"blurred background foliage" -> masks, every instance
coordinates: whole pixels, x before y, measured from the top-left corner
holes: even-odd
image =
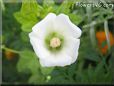
[[[2,3],[2,37],[1,35],[2,43],[2,70],[2,80],[3,78],[2,83],[5,84],[59,84],[89,84],[106,83],[110,84],[114,83],[114,8],[108,7],[85,7],[77,6],[76,3],[82,0],[23,0],[22,3],[16,2],[15,0],[11,0],[11,2],[9,3]],[[68,66],[62,67],[47,68],[43,67],[40,66],[38,59],[33,50],[31,45],[30,44],[28,36],[28,33],[31,32],[31,28],[38,22],[44,18],[49,12],[52,12],[58,14],[63,13],[67,14],[73,23],[80,27],[82,31],[81,42],[79,50],[79,55],[77,61],[73,64]],[[106,0],[101,0],[102,4],[107,4]],[[91,2],[87,1],[86,4]],[[114,4],[113,0],[111,3]]]

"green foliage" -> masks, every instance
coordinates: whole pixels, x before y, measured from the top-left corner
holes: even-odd
[[[53,0],[48,1],[46,0],[43,1],[43,6],[41,6],[35,1],[37,0],[31,0],[33,1],[27,0],[23,0],[21,9],[20,11],[15,13],[14,15],[18,22],[22,25],[21,29],[26,32],[30,32],[31,31],[33,26],[47,15],[48,13],[53,12],[57,14],[62,13],[64,13],[70,16],[71,20],[76,24],[79,24],[82,20],[81,16],[75,14],[71,14],[70,11],[71,10],[70,7],[75,3],[71,3],[66,0],[58,7],[56,6]]]
[[[45,7],[46,8],[51,6],[52,8],[55,4],[54,0],[50,0],[50,1],[47,0],[43,0],[43,7]]]
[[[46,78],[42,77],[42,75],[37,73],[38,74],[34,74],[29,78],[28,83],[33,84],[40,84],[44,83],[45,79]]]
[[[57,14],[62,13],[67,14],[71,20],[71,21],[77,25],[81,23],[82,21],[82,16],[78,15],[80,14],[75,13],[71,13],[71,11],[74,9],[72,8],[75,4],[75,2],[71,0],[72,1],[64,0],[62,4],[60,5],[56,11]]]
[[[77,14],[78,15],[74,14],[69,14],[69,16],[72,22],[73,22],[77,25],[81,23],[82,21],[82,17],[81,16]]]
[[[14,15],[17,20],[21,25],[22,23],[22,30],[26,32],[29,32],[33,29],[31,29],[34,25],[35,24],[38,22],[37,15],[39,15],[39,10],[40,12],[41,8],[39,5],[38,6],[36,0],[31,0],[33,1],[27,0],[23,0],[22,4],[21,11],[15,13]]]
[[[71,2],[70,4],[68,0],[64,0],[62,4],[60,5],[56,11],[57,14],[62,13],[66,14],[70,13],[70,7],[72,3]]]
[[[53,67],[51,68],[49,68],[41,67],[39,63],[38,59],[35,54],[35,53],[29,50],[23,50],[25,51],[21,51],[19,59],[17,66],[17,68],[19,72],[23,72],[27,73],[30,72],[32,74],[28,81],[30,83],[35,83],[33,84],[40,83],[41,83],[45,81],[46,76],[52,72],[53,71]]]
[[[92,45],[88,36],[86,36],[82,38],[81,41],[82,42],[87,42],[82,44],[81,43],[80,50],[80,55],[79,53],[80,57],[81,57],[85,59],[91,60],[92,61],[99,62],[100,61],[100,57],[98,56],[98,52],[96,51]],[[82,49],[85,48],[87,49]],[[97,47],[96,46],[96,48],[97,48]]]
[[[113,59],[114,55],[113,52],[110,58],[111,58],[108,65],[108,63],[106,63],[107,59],[107,57],[100,54],[97,48],[97,46],[93,47],[91,43],[89,31],[90,31],[90,23],[94,21],[94,22],[99,24],[99,22],[103,21],[108,17],[112,17],[113,13],[112,9],[106,8],[108,9],[102,8],[92,8],[92,13],[89,17],[88,15],[87,17],[86,8],[75,7],[75,2],[80,0],[69,0],[59,1],[61,2],[56,4],[54,0],[47,1],[49,0],[43,0],[42,3],[39,3],[35,0],[23,0],[20,11],[16,12],[12,11],[12,8],[7,7],[7,4],[5,8],[6,12],[3,16],[3,24],[4,28],[3,33],[2,39],[3,37],[3,44],[9,47],[14,49],[19,50],[19,59],[17,59],[17,63],[11,65],[8,65],[8,61],[4,64],[3,65],[3,74],[7,80],[5,81],[13,82],[15,79],[17,75],[12,71],[11,76],[8,70],[7,72],[8,69],[13,70],[13,69],[12,65],[17,65],[18,77],[22,72],[24,75],[21,81],[22,82],[27,81],[27,83],[38,84],[42,84],[46,83],[53,84],[73,84],[82,83],[82,84],[89,83],[87,84],[94,83],[112,83],[112,79],[114,75],[113,65],[114,57]],[[64,67],[52,67],[48,68],[46,67],[42,67],[39,63],[39,59],[31,49],[32,49],[29,41],[28,32],[32,32],[32,27],[46,16],[46,15],[51,12],[52,12],[56,14],[64,13],[69,16],[69,17],[74,24],[79,25],[81,24],[82,30],[81,43],[80,42],[79,55],[77,61],[71,65]],[[18,24],[12,17],[13,17],[11,13],[14,13],[14,16],[21,26],[21,31],[19,25],[15,25]],[[88,19],[91,15],[91,22],[88,22]],[[19,82],[17,78],[15,82]],[[26,74],[30,74],[29,76],[27,75],[26,77]],[[103,47],[104,45],[106,43],[103,43]],[[13,79],[13,80],[9,80],[9,79]],[[14,6],[13,11],[15,8]],[[86,25],[86,28],[82,28],[85,27]],[[95,65],[92,64],[95,63]],[[89,60],[90,62],[87,61]],[[12,77],[13,74],[13,78]]]
[[[47,67],[49,68],[45,67],[43,67],[42,66],[41,71],[43,75],[47,75],[51,73],[53,71],[54,67]]]
[[[27,50],[25,50],[21,52],[19,61],[18,62],[17,67],[19,72],[21,72],[26,70],[29,71],[26,69],[29,69],[33,74],[38,72],[38,71],[40,67],[38,59],[36,57],[35,53],[31,51]]]

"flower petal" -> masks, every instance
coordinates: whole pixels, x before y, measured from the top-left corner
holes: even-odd
[[[57,16],[53,13],[49,13],[43,20],[39,22],[35,25],[34,25],[32,29],[34,33],[39,34],[39,35],[42,39],[42,35],[44,39],[44,35],[45,36],[47,32],[51,32],[49,31],[53,29],[53,24],[52,24],[54,20],[56,17]]]
[[[57,54],[59,55],[56,55],[52,54],[54,55],[50,54],[49,57],[48,55],[46,59],[40,59],[40,64],[43,66],[48,67],[55,66],[59,66],[64,67],[62,66],[70,65],[72,61],[72,58],[64,53],[59,54],[61,53]]]
[[[79,38],[80,37],[82,32],[81,32],[80,28],[73,24],[70,20],[68,16],[64,14],[61,14],[57,16],[54,22],[55,29],[58,30],[62,30],[60,31],[65,33],[63,34],[67,33],[68,36],[68,33],[71,37],[72,36],[76,38]]]
[[[47,58],[44,56],[48,56],[49,52],[45,47],[43,40],[42,41],[39,37],[38,39],[35,34],[33,33],[35,32],[31,32],[30,34],[29,32],[30,42],[31,43],[36,54],[39,58]]]
[[[65,53],[72,57],[72,62],[73,64],[76,60],[78,55],[78,51],[80,43],[80,39],[76,39],[72,37],[67,37],[66,44],[65,45],[64,52],[67,52]]]
[[[46,26],[49,26],[49,22],[53,21],[56,17],[57,16],[53,13],[49,13],[45,18],[35,25],[32,29],[34,32],[39,31],[37,30],[42,29],[44,30],[48,27]]]

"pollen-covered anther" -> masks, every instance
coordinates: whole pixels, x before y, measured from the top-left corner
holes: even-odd
[[[59,47],[61,44],[61,42],[59,38],[57,37],[55,37],[51,39],[50,42],[50,47],[55,48]]]

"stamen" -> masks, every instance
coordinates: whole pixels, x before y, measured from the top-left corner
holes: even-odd
[[[57,37],[53,37],[50,41],[50,47],[55,48],[59,47],[61,44],[61,42],[59,38]]]

